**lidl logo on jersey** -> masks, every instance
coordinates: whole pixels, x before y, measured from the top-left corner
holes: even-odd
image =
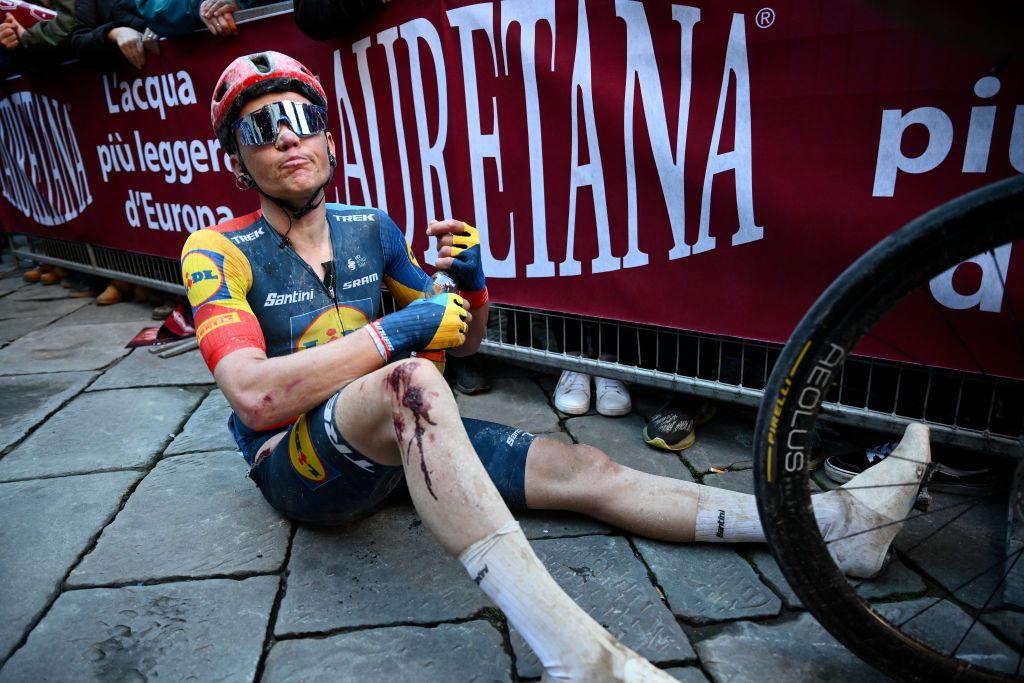
[[[192,306],[196,308],[211,301],[229,299],[230,295],[224,275],[224,255],[215,252],[204,250],[194,250],[186,253],[182,260],[182,276],[188,291],[188,297]]]
[[[373,313],[373,304],[369,298],[336,305],[329,305],[317,310],[290,318],[292,348],[296,351],[307,349],[336,340],[366,325]]]
[[[292,429],[289,439],[289,458],[293,467],[308,487],[314,490],[338,476],[338,472],[320,459],[313,445],[309,432],[309,427],[306,415],[302,415]]]

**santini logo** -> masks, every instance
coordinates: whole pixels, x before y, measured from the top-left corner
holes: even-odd
[[[279,294],[275,292],[269,292],[263,307],[267,307],[300,302],[305,301],[312,301],[314,292],[311,288],[309,291],[299,291],[297,290],[287,294]]]

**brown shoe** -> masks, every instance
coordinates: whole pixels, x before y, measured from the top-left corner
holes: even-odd
[[[31,270],[27,271],[23,274],[23,278],[26,282],[33,283],[39,282],[42,275],[51,271],[52,270],[52,266],[48,264],[40,264]]]
[[[118,303],[123,300],[123,294],[121,289],[112,280],[106,288],[96,299],[96,305],[109,305]]]
[[[40,274],[39,282],[45,285],[51,285],[60,283],[68,274],[68,271],[60,267],[54,267],[48,272]]]

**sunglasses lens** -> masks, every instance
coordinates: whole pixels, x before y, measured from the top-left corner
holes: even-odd
[[[285,100],[271,103],[241,118],[233,124],[232,129],[240,131],[240,142],[245,145],[261,145],[272,144],[276,139],[280,129],[280,124],[284,123],[299,137],[309,137],[325,130],[327,118],[325,108],[312,104]]]

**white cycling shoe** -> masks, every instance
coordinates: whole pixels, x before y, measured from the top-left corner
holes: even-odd
[[[825,535],[829,550],[838,567],[847,575],[860,578],[872,578],[882,570],[891,544],[914,505],[920,484],[930,461],[929,430],[924,424],[915,423],[908,426],[899,445],[886,459],[853,478],[840,488],[823,496],[837,498],[843,511],[831,525]]]

